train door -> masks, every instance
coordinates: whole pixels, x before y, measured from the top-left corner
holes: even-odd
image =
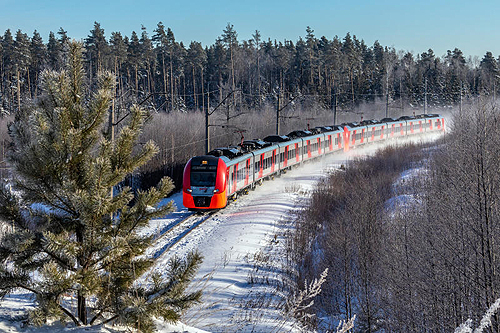
[[[345,152],[349,151],[349,143],[350,133],[347,127],[344,127],[343,138],[344,146],[344,150]]]
[[[238,179],[237,176],[238,168],[238,164],[236,164],[233,166],[232,181],[232,193],[236,192]]]
[[[287,167],[288,165],[288,159],[289,151],[289,147],[288,144],[285,148],[284,161],[284,167]]]
[[[276,150],[273,150],[272,153],[271,169],[272,174],[273,173],[275,169],[276,159]]]
[[[245,185],[246,187],[249,183],[250,169],[250,159],[247,159],[246,163],[245,176]]]
[[[261,154],[260,157],[260,163],[259,178],[262,178],[263,176],[264,160],[264,154]]]

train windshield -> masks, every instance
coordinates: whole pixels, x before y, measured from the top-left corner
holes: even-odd
[[[216,178],[216,172],[214,171],[192,171],[191,174],[191,186],[215,186]]]

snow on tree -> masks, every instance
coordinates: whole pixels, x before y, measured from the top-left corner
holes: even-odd
[[[158,150],[152,141],[139,147],[135,144],[142,128],[145,112],[138,106],[131,107],[127,124],[118,132],[115,140],[104,137],[108,114],[115,89],[115,77],[108,73],[100,73],[96,92],[85,92],[81,43],[70,42],[66,69],[60,72],[45,71],[42,76],[43,94],[36,104],[22,109],[10,127],[12,143],[9,159],[14,172],[13,184],[3,184],[0,189],[0,218],[12,224],[14,231],[0,238],[0,296],[4,296],[19,287],[35,293],[37,308],[30,313],[30,322],[41,325],[49,319],[72,320],[77,326],[115,321],[133,326],[142,331],[150,331],[154,328],[152,317],[161,317],[168,321],[178,321],[180,311],[199,300],[202,292],[185,293],[185,289],[201,262],[199,253],[191,253],[185,261],[173,258],[165,279],[154,275],[149,286],[135,283],[153,264],[153,260],[144,255],[153,238],[137,233],[152,218],[159,217],[172,210],[172,203],[156,209],[151,209],[174,188],[171,180],[165,177],[157,187],[145,192],[139,192],[132,204],[133,194],[127,187],[118,190],[117,186],[127,175],[150,159]]]

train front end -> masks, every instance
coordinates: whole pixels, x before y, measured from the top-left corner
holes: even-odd
[[[227,169],[226,164],[222,158],[214,156],[197,156],[188,161],[184,169],[183,180],[183,205],[190,210],[208,210],[224,208],[227,204],[226,182],[227,180]]]

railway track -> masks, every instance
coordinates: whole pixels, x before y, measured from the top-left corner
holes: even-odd
[[[153,249],[151,256],[156,259],[168,251],[193,231],[213,216],[218,211],[212,211],[199,214],[190,214],[187,216],[170,224],[163,229],[156,238],[152,247]]]

